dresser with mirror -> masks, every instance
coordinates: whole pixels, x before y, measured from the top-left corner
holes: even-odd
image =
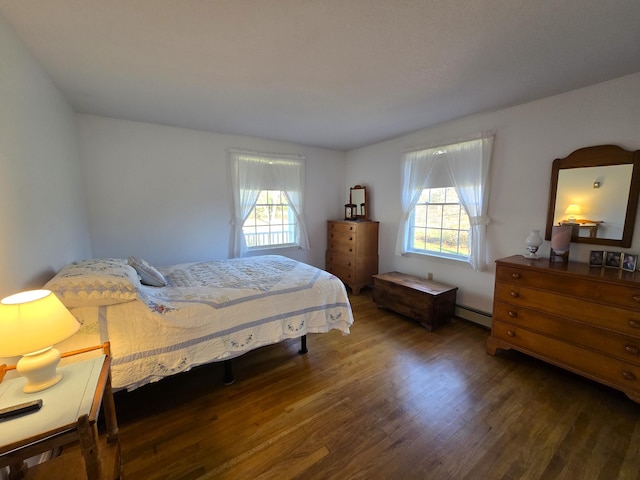
[[[586,262],[553,262],[546,258],[530,259],[519,254],[496,261],[492,327],[486,346],[488,354],[495,355],[499,349],[519,351],[622,391],[634,401],[640,402],[640,271],[630,271],[602,266],[591,266]],[[557,159],[553,164],[546,236],[550,240],[552,227],[566,223],[580,225],[587,219],[599,227],[582,236],[579,227],[573,229],[571,242],[599,245],[614,249],[631,247],[640,186],[640,151],[628,151],[616,146],[606,145],[579,149],[565,158]],[[563,218],[569,205],[581,203],[582,218]]]
[[[345,205],[345,218],[340,220],[329,220],[327,224],[327,240],[326,263],[325,269],[339,278],[351,289],[354,295],[358,295],[363,287],[373,285],[373,275],[378,274],[378,240],[379,222],[369,220],[369,207],[366,187],[359,185],[350,188],[349,203]]]

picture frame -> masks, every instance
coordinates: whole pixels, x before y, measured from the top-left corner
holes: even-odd
[[[632,272],[634,272],[636,269],[638,258],[638,254],[624,253],[622,257],[622,270]]]
[[[589,261],[589,266],[592,267],[602,267],[604,262],[605,252],[602,250],[593,250],[590,252]]]
[[[622,256],[621,252],[611,251],[612,252],[606,251],[604,258],[604,266],[607,268],[611,268],[620,269],[622,262]]]

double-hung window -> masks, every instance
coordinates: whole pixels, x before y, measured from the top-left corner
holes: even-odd
[[[474,269],[481,270],[486,266],[486,254],[485,231],[488,223],[489,167],[493,141],[493,133],[489,132],[458,141],[436,146],[416,148],[404,153],[403,158],[402,193],[402,216],[396,246],[396,254],[401,255],[413,253],[445,257],[470,263]]]
[[[246,244],[249,249],[289,246],[295,245],[295,237],[296,219],[285,192],[280,190],[261,190],[254,206],[243,224],[243,232]]]
[[[236,258],[245,254],[250,250],[296,246],[303,249],[308,249],[308,240],[303,218],[304,206],[304,194],[303,196],[305,157],[297,155],[282,155],[239,150],[229,150],[229,162],[233,195],[232,231],[233,239],[233,254]]]
[[[455,187],[424,188],[411,214],[408,239],[408,250],[419,253],[429,253],[456,258],[467,259],[469,255],[469,236],[470,226],[468,214],[460,201]]]

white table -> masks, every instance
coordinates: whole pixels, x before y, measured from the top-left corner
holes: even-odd
[[[20,469],[26,478],[40,478],[55,479],[55,471],[61,471],[64,478],[119,478],[121,473],[117,422],[110,380],[110,355],[102,354],[91,359],[69,364],[58,369],[63,376],[59,383],[43,391],[27,394],[21,390],[27,380],[20,377],[0,382],[0,408],[40,398],[43,406],[40,410],[0,422],[0,466],[10,466],[13,471]],[[79,460],[67,454],[27,470],[22,461],[37,454],[80,440],[84,466],[79,473],[77,466],[62,466],[63,462]],[[96,422],[103,399],[107,433],[107,447],[100,449]],[[107,343],[104,348],[107,353],[109,348]]]

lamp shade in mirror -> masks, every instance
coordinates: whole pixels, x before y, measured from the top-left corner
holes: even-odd
[[[582,211],[579,205],[577,204],[571,204],[565,209],[564,214],[568,216],[569,222],[574,223],[577,215],[581,215]]]

